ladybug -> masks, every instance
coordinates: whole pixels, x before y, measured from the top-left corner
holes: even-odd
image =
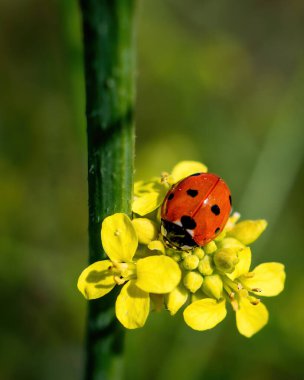
[[[216,175],[211,173],[195,173],[183,179],[174,185],[167,193],[161,208],[161,230],[165,243],[170,247],[183,250],[189,250],[195,247],[205,245],[216,237],[223,229],[230,215],[232,204],[230,191],[223,179]]]

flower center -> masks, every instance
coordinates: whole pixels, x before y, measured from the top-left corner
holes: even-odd
[[[224,284],[224,289],[226,293],[226,298],[228,299],[232,306],[235,311],[239,309],[239,303],[242,297],[243,298],[247,298],[250,302],[252,305],[256,305],[260,303],[260,299],[255,297],[250,294],[250,292],[254,291],[255,292],[261,292],[261,289],[256,288],[252,289],[249,288],[245,286],[240,282],[237,282],[232,280],[226,276],[222,277]]]
[[[112,260],[112,265],[107,269],[112,272],[114,277],[115,282],[119,285],[121,285],[125,283],[125,282],[136,278],[136,268],[135,263],[131,262],[129,263],[121,262],[123,263],[117,262],[113,262]]]

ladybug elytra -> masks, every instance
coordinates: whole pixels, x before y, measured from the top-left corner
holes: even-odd
[[[197,173],[189,176],[176,183],[167,193],[162,205],[161,214],[162,234],[166,243],[171,247],[184,250],[188,250],[198,246],[204,246],[216,237],[223,229],[229,217],[231,209],[231,193],[226,183],[219,176],[209,173]]]

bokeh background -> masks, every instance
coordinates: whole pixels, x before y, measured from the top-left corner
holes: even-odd
[[[304,337],[303,217],[304,89],[304,4],[302,0],[281,1],[261,0],[141,0],[138,5],[137,18],[138,38],[136,174],[138,178],[148,178],[172,167],[179,160],[192,159],[204,161],[211,171],[222,175],[231,187],[235,208],[246,218],[267,218],[270,227],[253,247],[254,264],[264,261],[280,261],[286,264],[287,278],[286,289],[280,296],[266,301],[271,317],[266,328],[249,340],[237,334],[233,312],[214,330],[202,333],[192,331],[183,323],[180,315],[172,319],[165,313],[151,315],[145,328],[127,333],[125,379],[139,380],[190,379],[262,380],[304,379]],[[1,289],[0,328],[0,378],[4,380],[65,380],[82,378],[84,329],[86,303],[76,289],[76,280],[87,261],[87,216],[86,149],[84,110],[84,93],[80,17],[77,1],[2,0],[0,7],[0,171],[0,273]]]

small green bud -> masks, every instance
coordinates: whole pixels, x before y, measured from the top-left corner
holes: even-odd
[[[210,242],[206,245],[204,247],[204,251],[207,253],[205,254],[210,254],[214,253],[217,249],[217,246],[215,242],[213,241]]]
[[[192,254],[190,253],[192,252],[186,251],[182,251],[181,254],[181,258],[184,259]]]
[[[193,255],[197,256],[200,260],[201,259],[205,256],[205,254],[204,250],[200,247],[196,247],[193,251]]]
[[[165,254],[171,257],[174,261],[178,262],[181,261],[181,252],[176,250],[177,249],[166,248],[165,250]]]
[[[186,273],[183,279],[183,283],[185,287],[193,293],[194,293],[202,286],[203,282],[203,278],[198,272],[190,271]]]
[[[238,248],[232,249],[234,248],[225,248],[217,251],[214,255],[214,262],[218,270],[225,273],[232,273],[235,268],[235,266],[238,262],[239,261],[237,253],[239,250]]]
[[[202,287],[202,289],[205,293],[207,295],[210,297],[213,297],[217,299],[220,299],[222,295],[223,287],[223,282],[220,276],[216,274],[208,276],[205,276],[204,281]]]
[[[225,238],[226,234],[226,230],[225,229],[213,240],[216,242],[218,242]]]
[[[176,252],[177,253],[172,254],[171,257],[174,261],[178,262],[182,261],[181,260],[180,254]]]
[[[202,260],[200,260],[198,267],[199,272],[204,275],[211,275],[213,272],[213,264],[211,256],[206,255]]]
[[[197,268],[199,263],[199,258],[197,256],[193,255],[188,255],[190,256],[185,257],[182,263],[183,267],[187,270],[193,270]]]

